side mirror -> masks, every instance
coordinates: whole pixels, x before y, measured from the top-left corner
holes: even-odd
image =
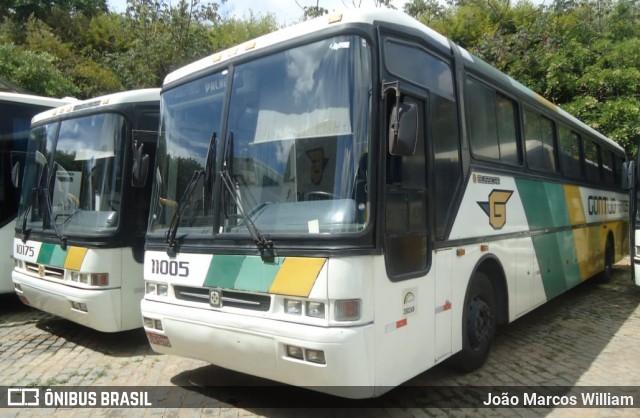
[[[622,187],[626,190],[633,189],[637,182],[636,172],[635,167],[635,162],[632,160],[624,163],[623,167],[622,178]]]
[[[131,185],[136,188],[140,188],[144,187],[148,175],[149,163],[149,155],[144,153],[143,148],[145,144],[140,144],[134,151],[133,160]]]
[[[407,102],[403,103],[396,103],[391,112],[389,123],[389,151],[391,155],[408,156],[414,155],[416,149],[418,132],[418,106],[416,103]]]
[[[21,162],[17,161],[12,168],[11,173],[11,179],[12,183],[15,188],[19,188],[20,184],[20,163]]]

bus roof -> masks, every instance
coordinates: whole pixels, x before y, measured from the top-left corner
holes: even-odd
[[[422,32],[428,41],[451,53],[452,43],[444,36],[406,14],[400,11],[383,8],[362,9],[349,9],[339,12],[335,12],[270,33],[201,59],[174,71],[166,76],[164,81],[165,85],[178,81],[192,74],[214,66],[245,53],[261,49],[309,34],[314,33],[335,25],[359,23],[373,24],[378,21],[406,27],[412,30]],[[464,49],[458,46],[467,68],[474,70],[531,100],[539,103],[568,122],[577,126],[602,141],[624,153],[624,148],[579,120],[506,74],[493,67]]]
[[[60,99],[41,96],[27,94],[6,92],[0,92],[0,101],[7,102],[20,103],[32,105],[53,107],[57,107],[65,105],[77,100],[73,98],[68,98]]]
[[[358,9],[349,9],[339,12],[335,12],[278,30],[206,57],[174,71],[166,76],[164,81],[165,85],[181,79],[191,74],[215,65],[248,52],[261,49],[289,40],[320,31],[339,24],[367,23],[372,24],[377,21],[382,21],[394,24],[415,28],[420,24],[420,29],[433,40],[445,48],[450,48],[447,38],[417,21],[406,14],[401,12],[383,8],[362,8]]]
[[[142,102],[159,101],[160,88],[153,88],[151,89],[144,89],[127,91],[115,93],[75,102],[52,109],[46,111],[33,116],[32,123],[40,122],[44,120],[56,117],[66,116],[73,112],[101,106]]]

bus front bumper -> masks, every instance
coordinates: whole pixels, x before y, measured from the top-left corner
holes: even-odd
[[[145,330],[152,347],[156,352],[176,355],[206,361],[221,367],[287,384],[304,387],[349,398],[362,398],[374,396],[389,389],[374,388],[374,341],[372,324],[355,327],[322,327],[299,324],[265,318],[180,306],[143,299],[141,305],[143,319],[147,319]],[[324,354],[324,364],[310,361],[307,351]],[[288,351],[290,347],[300,348],[303,358],[294,358]]]
[[[40,310],[66,319],[102,332],[115,332],[124,331],[121,327],[121,289],[109,289],[91,290],[78,288],[29,276],[14,270],[12,276],[16,294],[25,304]]]

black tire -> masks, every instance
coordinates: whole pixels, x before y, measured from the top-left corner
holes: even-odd
[[[463,347],[461,351],[452,357],[450,365],[458,371],[469,372],[477,369],[483,365],[488,357],[495,336],[497,315],[493,285],[486,274],[478,271],[471,280],[469,284],[465,298],[462,329]]]
[[[604,259],[604,269],[600,275],[601,281],[605,283],[609,282],[612,278],[613,272],[614,259],[615,255],[612,241],[609,237],[605,248]]]

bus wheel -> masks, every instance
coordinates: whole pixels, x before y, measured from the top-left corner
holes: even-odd
[[[605,248],[604,261],[604,269],[600,276],[601,276],[601,281],[606,283],[610,281],[612,277],[613,272],[614,256],[614,250],[612,241],[609,237]]]
[[[487,358],[496,332],[496,316],[495,299],[493,286],[487,275],[481,272],[477,272],[470,282],[465,299],[462,328],[463,334],[463,349],[452,358],[452,364],[455,369],[464,372],[470,372],[482,366]]]

